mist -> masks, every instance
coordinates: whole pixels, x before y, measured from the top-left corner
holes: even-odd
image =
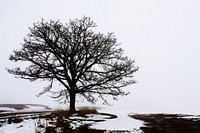
[[[112,0],[108,1],[104,0],[99,1],[85,0],[68,1],[62,0],[58,1],[52,0],[32,0],[28,1],[24,0],[18,1],[11,0],[0,2],[0,16],[1,20],[0,25],[0,40],[1,44],[0,53],[1,53],[0,60],[1,63],[0,68],[1,75],[0,79],[0,104],[7,103],[35,103],[44,104],[52,107],[69,106],[67,105],[61,105],[46,95],[40,97],[36,97],[46,84],[42,82],[31,82],[16,78],[4,69],[8,67],[11,68],[23,64],[10,62],[8,58],[14,49],[20,49],[23,38],[27,35],[29,31],[28,27],[32,27],[33,23],[41,20],[41,18],[48,20],[59,20],[65,24],[71,19],[82,18],[84,15],[90,17],[97,25],[96,31],[103,33],[114,32],[118,42],[124,50],[124,54],[136,61],[136,65],[140,67],[139,71],[134,76],[138,83],[122,89],[124,89],[130,92],[129,96],[119,97],[117,101],[110,100],[112,106],[101,105],[101,101],[95,105],[91,105],[120,110],[128,110],[139,113],[146,112],[188,113],[198,114],[200,110],[199,102],[200,100],[200,91],[199,87],[200,71],[199,72],[200,65],[199,61],[200,53],[200,36],[200,7],[199,9],[200,1],[196,0],[191,1],[187,0],[182,1],[180,0],[151,0],[153,1],[143,0],[138,1],[132,0],[127,0],[123,1],[117,0]],[[78,105],[89,105],[89,103],[78,100]],[[60,87],[58,84],[56,87]]]

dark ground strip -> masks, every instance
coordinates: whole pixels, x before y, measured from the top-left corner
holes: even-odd
[[[200,133],[200,117],[188,118],[184,118],[187,117],[191,117],[191,115],[170,114],[169,114],[139,114],[135,115],[131,115],[130,117],[140,120],[144,121],[146,123],[140,129],[145,133]]]

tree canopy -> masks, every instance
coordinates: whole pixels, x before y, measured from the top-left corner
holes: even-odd
[[[130,59],[126,56],[123,55],[123,49],[119,48],[116,38],[113,33],[109,33],[106,35],[92,31],[97,25],[88,17],[84,17],[81,19],[70,20],[68,23],[64,24],[59,21],[46,21],[42,19],[41,21],[34,24],[27,36],[22,44],[22,48],[19,50],[14,50],[12,55],[10,55],[9,60],[17,62],[19,61],[31,63],[24,69],[19,67],[7,69],[9,73],[17,76],[18,78],[27,79],[31,81],[42,80],[49,81],[49,85],[44,88],[40,95],[41,95],[47,92],[52,92],[52,97],[61,100],[69,100],[70,104],[70,110],[75,112],[75,103],[77,95],[84,97],[88,102],[94,102],[100,97],[105,103],[108,100],[103,96],[108,95],[114,98],[120,95],[122,96],[128,94],[120,88],[136,83],[132,76],[139,69],[135,65],[134,60]],[[53,92],[52,90],[52,86],[54,82],[59,82],[64,88]]]

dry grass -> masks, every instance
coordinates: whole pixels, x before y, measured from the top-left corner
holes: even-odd
[[[69,110],[67,109],[54,109],[55,114],[56,113],[60,113],[69,112]]]
[[[56,116],[63,116],[68,117],[73,114],[76,113],[80,116],[85,116],[87,114],[97,114],[98,113],[97,108],[93,107],[89,107],[85,106],[84,107],[80,107],[79,106],[78,111],[74,112],[71,112],[67,109],[55,109],[53,113],[54,114],[56,114]]]
[[[53,117],[57,116],[58,118],[63,117],[64,117],[68,118],[71,114],[71,112],[67,109],[55,109],[52,113],[53,116],[51,117]]]
[[[98,113],[97,108],[93,107],[89,107],[85,106],[83,107],[79,107],[77,112],[79,112],[77,113],[81,116],[83,116],[87,114],[97,114]]]

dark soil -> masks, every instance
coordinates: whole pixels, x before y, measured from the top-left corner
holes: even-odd
[[[131,115],[130,117],[140,120],[144,121],[144,127],[143,125],[140,129],[145,133],[200,133],[200,116],[191,118],[193,116],[189,115],[171,114],[138,114],[136,115]],[[187,117],[189,118],[186,118]]]

